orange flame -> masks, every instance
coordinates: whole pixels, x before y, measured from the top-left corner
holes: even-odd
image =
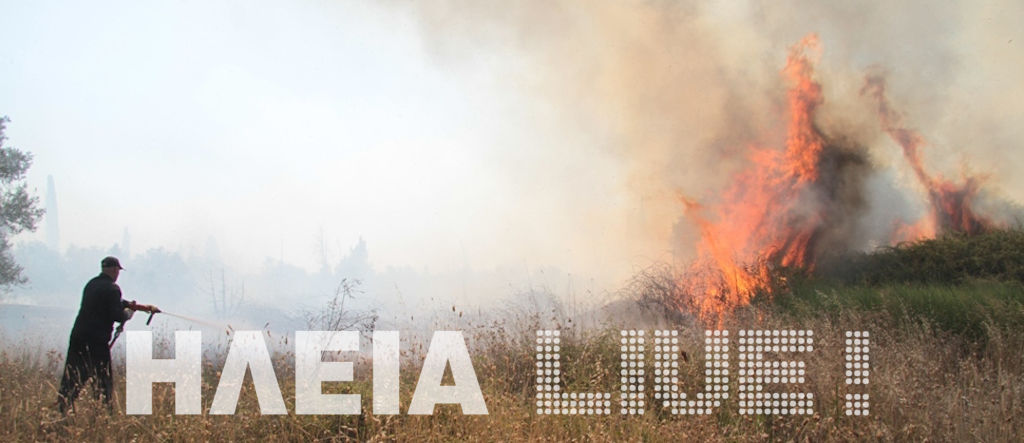
[[[825,145],[824,138],[814,124],[814,111],[823,103],[822,88],[813,78],[813,64],[820,55],[817,36],[812,34],[806,37],[791,49],[784,72],[791,84],[788,97],[790,113],[785,151],[753,147],[749,159],[753,167],[739,174],[715,211],[715,221],[706,218],[702,207],[694,201],[684,198],[687,215],[700,228],[701,239],[697,246],[698,258],[691,267],[686,289],[689,294],[704,294],[695,299],[697,311],[702,318],[712,318],[738,306],[747,305],[753,295],[768,289],[770,282],[769,265],[806,268],[813,267],[813,243],[826,220],[816,209],[815,194],[810,188],[822,178],[819,163]]]
[[[978,194],[980,181],[977,177],[965,176],[962,183],[958,184],[942,177],[930,174],[925,170],[920,148],[926,144],[923,137],[915,131],[902,127],[900,115],[890,106],[885,93],[886,85],[884,78],[878,75],[868,75],[861,92],[874,98],[878,104],[878,112],[882,127],[901,147],[905,158],[910,164],[918,181],[926,189],[930,210],[928,216],[914,225],[905,227],[896,233],[903,237],[898,240],[912,240],[933,237],[937,234],[947,232],[959,232],[969,234],[976,234],[990,229],[995,225],[991,220],[976,213],[972,208],[972,201]]]
[[[814,78],[814,65],[821,55],[818,37],[812,33],[790,48],[783,74],[788,82],[789,121],[784,149],[751,147],[749,157],[750,167],[738,173],[717,204],[709,209],[686,197],[681,198],[688,217],[699,229],[701,237],[697,245],[697,258],[691,265],[681,286],[691,306],[703,320],[721,319],[724,314],[747,304],[758,294],[770,295],[782,279],[775,270],[789,267],[810,273],[826,250],[847,247],[848,243],[832,241],[860,202],[845,202],[847,187],[853,186],[858,197],[862,191],[855,182],[858,168],[867,168],[866,151],[846,148],[827,138],[815,124],[815,112],[824,102],[822,87]],[[877,99],[882,128],[900,144],[919,181],[927,190],[931,211],[929,216],[912,226],[894,225],[893,234],[899,239],[919,239],[950,231],[974,234],[990,228],[994,224],[971,209],[971,202],[978,192],[979,180],[969,176],[960,185],[928,173],[923,165],[920,148],[925,143],[921,136],[900,126],[899,116],[890,107],[884,93],[884,81],[870,76],[862,92]]]

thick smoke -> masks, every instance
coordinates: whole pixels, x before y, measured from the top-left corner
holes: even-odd
[[[581,170],[589,167],[588,158],[612,154],[618,166],[604,171],[630,192],[636,205],[576,212],[629,220],[624,242],[650,245],[678,245],[684,255],[695,235],[681,215],[678,192],[711,202],[736,170],[746,167],[744,155],[750,145],[779,145],[785,135],[785,84],[779,73],[785,61],[786,48],[808,33],[819,33],[824,51],[817,75],[827,97],[815,124],[843,145],[868,147],[870,157],[852,163],[873,162],[880,175],[868,178],[868,192],[904,192],[915,180],[898,147],[884,135],[871,101],[859,93],[865,73],[873,66],[886,67],[892,98],[911,121],[905,122],[928,136],[933,145],[925,155],[930,170],[949,171],[968,163],[990,175],[989,186],[1019,201],[1024,183],[1012,172],[1019,161],[1010,154],[1024,134],[1011,116],[1024,112],[1023,85],[1010,79],[1024,77],[1024,58],[1016,47],[1023,42],[1016,18],[1024,17],[1024,6],[1010,1],[952,5],[918,2],[855,4],[828,2],[698,2],[542,1],[508,2],[444,1],[415,3],[411,8],[422,26],[428,49],[438,62],[451,69],[478,69],[503,76],[497,82],[517,92],[510,100],[558,110],[550,115],[566,131],[590,133],[593,149],[584,152],[561,150],[540,153],[540,158],[562,159],[568,154]],[[866,220],[916,219],[924,209],[910,197],[843,195],[857,208],[863,207]],[[886,242],[891,226],[865,226],[856,244],[862,247]],[[594,201],[576,202],[566,194],[566,204],[602,204]],[[834,161],[853,161],[840,155]]]

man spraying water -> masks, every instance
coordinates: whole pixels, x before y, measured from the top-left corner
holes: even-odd
[[[86,381],[92,379],[96,394],[109,406],[113,387],[110,350],[112,345],[111,334],[115,322],[123,323],[131,318],[136,310],[152,313],[161,312],[155,306],[139,304],[134,301],[123,300],[120,288],[116,283],[120,272],[123,268],[117,258],[109,256],[101,260],[101,274],[90,280],[85,286],[79,311],[70,336],[66,362],[59,390],[58,407],[63,414],[72,405]]]

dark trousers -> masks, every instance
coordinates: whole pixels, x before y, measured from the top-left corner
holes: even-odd
[[[59,390],[58,407],[61,413],[66,413],[68,408],[73,408],[73,404],[83,386],[91,379],[94,387],[94,394],[98,397],[102,396],[103,401],[109,406],[113,387],[110,351],[108,345],[105,341],[99,341],[83,339],[72,334],[66,361]]]

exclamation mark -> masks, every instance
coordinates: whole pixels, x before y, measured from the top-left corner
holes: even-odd
[[[869,396],[866,391],[869,383],[870,364],[869,349],[869,331],[845,331],[845,384],[859,387],[856,393],[846,393],[844,408],[846,416],[869,416]]]

